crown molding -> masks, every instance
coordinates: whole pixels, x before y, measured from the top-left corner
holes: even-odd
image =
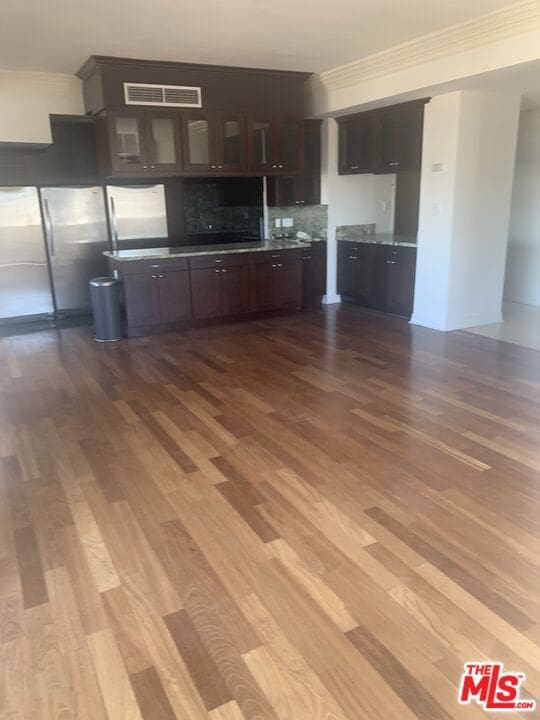
[[[427,62],[469,50],[514,36],[540,29],[540,0],[523,0],[518,3],[424,36],[313,76],[309,83],[331,89],[341,89],[357,84],[363,81],[387,75]]]
[[[39,88],[54,92],[55,91],[62,91],[71,90],[75,87],[79,87],[81,82],[78,78],[69,74],[47,73],[24,71],[0,70],[0,86],[9,87],[15,90],[21,88]]]

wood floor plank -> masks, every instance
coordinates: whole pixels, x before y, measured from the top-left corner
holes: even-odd
[[[463,662],[501,660],[507,668],[527,674],[523,695],[540,697],[540,470],[536,429],[540,420],[540,364],[537,353],[462,333],[439,333],[343,305],[310,310],[294,315],[130,340],[110,345],[96,344],[88,326],[0,339],[0,526],[0,717],[4,720],[305,720],[479,720],[485,715],[477,705],[460,706],[456,699]]]

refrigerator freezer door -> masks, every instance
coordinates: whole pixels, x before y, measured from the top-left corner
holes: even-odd
[[[54,309],[49,277],[37,188],[33,187],[1,187],[0,192],[0,318],[9,318],[52,313]]]
[[[162,184],[156,185],[107,186],[108,207],[111,230],[111,242],[113,250],[161,247],[165,247],[169,244],[165,195],[165,189]]]
[[[43,213],[57,310],[87,310],[90,306],[89,279],[107,274],[107,262],[102,252],[109,248],[104,196],[101,187],[50,187],[41,189]]]

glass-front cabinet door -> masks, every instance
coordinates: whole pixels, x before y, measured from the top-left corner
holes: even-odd
[[[278,161],[278,166],[279,170],[285,170],[288,172],[301,172],[303,168],[303,149],[304,123],[302,119],[282,119],[278,121],[278,138],[279,142]]]
[[[108,120],[110,137],[112,166],[115,171],[123,173],[138,172],[142,171],[145,164],[145,131],[144,114],[136,111],[118,111],[110,114]]]
[[[274,137],[275,131],[275,127],[270,118],[252,117],[249,120],[248,134],[249,150],[249,160],[250,170],[259,171],[264,174],[270,174],[276,172],[277,161],[275,155],[275,142]]]
[[[217,119],[216,128],[216,137],[217,149],[216,153],[217,167],[212,169],[216,169],[221,172],[225,171],[234,172],[238,172],[246,169],[245,121],[243,117],[239,115],[222,115]]]
[[[179,169],[180,163],[179,119],[178,115],[154,112],[147,112],[148,170],[156,172],[171,172]]]
[[[200,172],[208,172],[213,164],[210,121],[208,116],[204,113],[185,113],[183,120],[184,148],[185,155],[184,160],[184,169],[189,171]]]

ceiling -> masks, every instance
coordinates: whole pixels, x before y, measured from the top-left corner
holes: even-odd
[[[310,71],[318,72],[335,67],[423,35],[512,4],[506,0],[315,0],[204,0],[197,2],[182,0],[19,0],[3,3],[0,27],[0,69],[72,73],[92,54]]]

